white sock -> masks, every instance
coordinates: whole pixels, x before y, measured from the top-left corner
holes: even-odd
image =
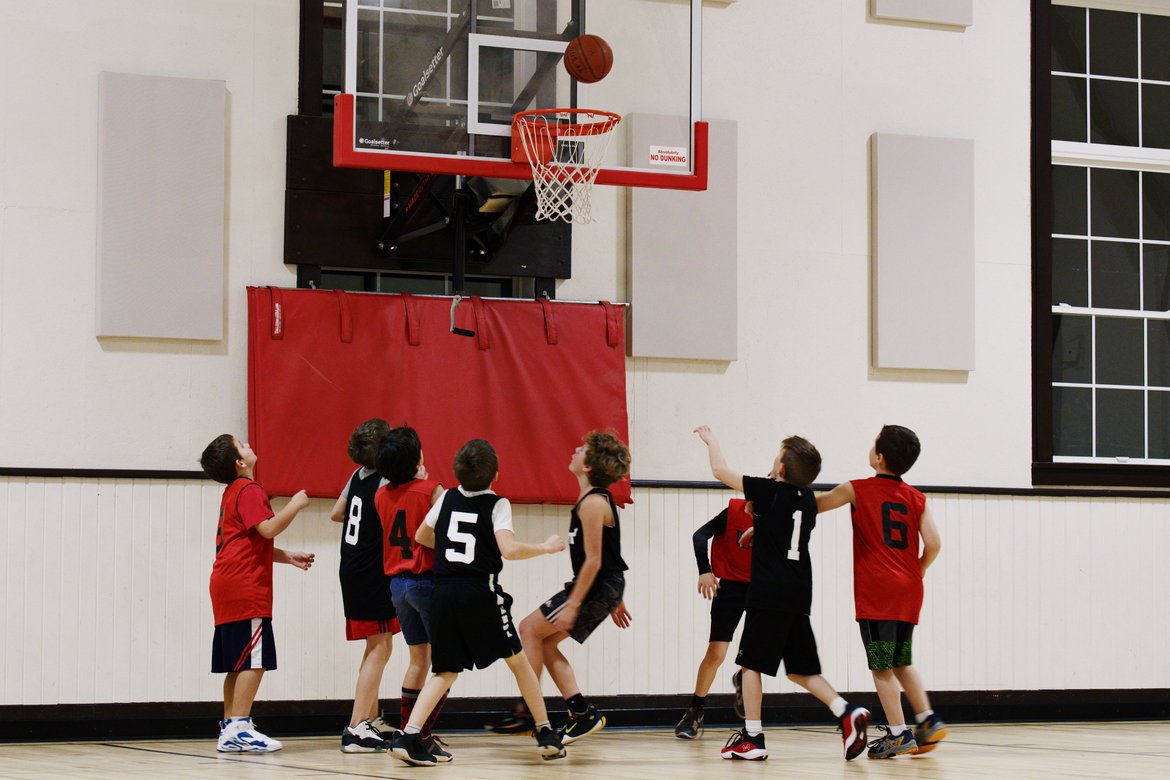
[[[534,724],[535,731],[538,732],[546,728],[551,728],[551,723],[549,720],[545,720]]]
[[[838,696],[828,705],[833,715],[838,718],[842,717],[848,709],[848,702],[842,697]]]
[[[897,737],[898,736],[907,730],[907,726],[903,724],[903,725],[894,726],[890,725],[889,729],[891,736]]]
[[[745,720],[745,730],[749,736],[757,736],[762,733],[762,720]]]
[[[915,715],[916,722],[919,724],[923,724],[933,713],[933,709],[928,709],[923,712]]]
[[[405,729],[405,733],[409,735],[412,734],[421,734],[421,726],[417,726],[410,724],[408,724]]]

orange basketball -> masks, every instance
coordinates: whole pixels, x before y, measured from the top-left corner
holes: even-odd
[[[566,71],[576,80],[583,83],[592,83],[603,79],[611,70],[613,63],[613,53],[607,42],[598,35],[586,34],[577,37],[570,41],[564,53],[563,61]]]

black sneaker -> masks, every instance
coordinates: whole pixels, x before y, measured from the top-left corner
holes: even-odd
[[[744,699],[742,687],[742,669],[738,669],[732,676],[732,681],[734,688],[734,697],[733,708],[736,716],[740,719],[746,719],[746,714],[744,704]]]
[[[392,755],[408,764],[415,766],[433,766],[437,764],[437,758],[429,752],[418,734],[409,734],[402,732],[393,739],[390,744],[390,751]]]
[[[433,734],[421,740],[424,747],[439,763],[446,763],[453,760],[453,756],[449,751],[445,750],[446,744],[439,738]]]
[[[535,734],[535,738],[538,745],[538,750],[541,756],[545,760],[553,760],[565,757],[567,752],[563,746],[561,739],[557,732],[550,727],[545,727]]]
[[[700,709],[689,708],[674,729],[675,736],[679,738],[692,740],[697,738],[702,734],[704,721],[704,710]]]
[[[585,712],[580,714],[570,713],[570,720],[562,726],[560,733],[561,742],[566,745],[572,744],[582,738],[602,729],[606,723],[605,717],[597,712],[596,708],[591,703]]]
[[[347,753],[370,752],[383,752],[389,749],[389,743],[384,740],[380,733],[371,726],[370,721],[366,720],[353,727],[347,727],[343,730],[340,750]]]
[[[722,759],[766,760],[768,755],[763,732],[754,736],[749,735],[745,730],[737,730],[731,735],[721,752]]]
[[[522,705],[518,705],[514,711],[486,725],[487,729],[496,733],[511,734],[525,734],[533,732],[535,725],[533,718]]]

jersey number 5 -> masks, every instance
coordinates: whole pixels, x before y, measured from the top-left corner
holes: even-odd
[[[463,550],[459,551],[453,547],[446,547],[446,560],[459,563],[470,564],[474,561],[475,555],[476,538],[473,534],[462,531],[459,526],[463,524],[474,526],[477,521],[477,515],[467,512],[453,511],[451,515],[447,530],[447,536],[450,541],[463,546]]]
[[[908,509],[904,504],[891,502],[884,502],[881,507],[883,526],[883,538],[886,545],[894,549],[905,549],[909,546],[908,531],[908,525],[904,522],[894,519],[893,515],[897,514],[905,517],[908,513]]]
[[[411,539],[407,532],[406,518],[406,514],[405,510],[398,510],[395,515],[388,537],[389,545],[400,548],[402,559],[409,560],[413,558],[413,552],[411,546]]]

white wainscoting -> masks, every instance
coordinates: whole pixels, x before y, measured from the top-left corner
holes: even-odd
[[[208,673],[212,622],[207,590],[220,488],[209,482],[142,480],[0,478],[0,538],[4,539],[0,594],[0,705],[220,700],[222,677]],[[1170,688],[1170,668],[1163,662],[1170,632],[1158,603],[1170,590],[1170,572],[1162,559],[1170,544],[1170,504],[1163,500],[1009,497],[932,494],[930,499],[943,536],[943,554],[927,578],[927,598],[915,644],[916,663],[931,689]],[[584,691],[592,695],[688,693],[708,635],[707,603],[697,597],[690,533],[722,508],[731,493],[717,490],[639,489],[623,516],[623,540],[631,570],[626,599],[635,621],[625,632],[608,623],[584,646],[568,648]],[[351,698],[361,643],[345,643],[336,571],[340,528],[327,519],[330,502],[315,501],[278,540],[278,546],[316,551],[318,564],[309,572],[277,566],[275,626],[280,665],[261,685],[261,700]],[[872,689],[852,615],[850,529],[846,510],[822,516],[813,538],[815,569],[814,622],[826,675],[840,691]],[[514,596],[517,621],[569,578],[569,560],[563,555],[505,564],[504,585]],[[535,542],[567,528],[567,507],[520,506],[515,509],[518,536]],[[504,665],[460,677],[454,694],[465,696],[511,696],[515,687]],[[381,690],[396,697],[406,654],[398,644]],[[729,692],[730,660],[713,691]],[[771,680],[767,691],[794,691],[788,680]]]

